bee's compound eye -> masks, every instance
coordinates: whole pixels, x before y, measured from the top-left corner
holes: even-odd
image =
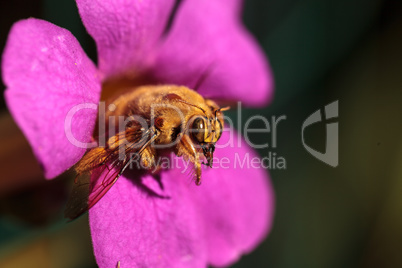
[[[191,132],[193,137],[199,142],[204,142],[206,129],[206,124],[204,118],[200,117],[199,117],[195,119],[192,125]]]

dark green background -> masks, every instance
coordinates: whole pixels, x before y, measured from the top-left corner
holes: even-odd
[[[244,119],[253,114],[261,114],[267,117],[286,115],[287,119],[279,124],[277,148],[261,149],[260,154],[266,157],[268,150],[286,159],[287,170],[269,170],[276,193],[276,210],[273,228],[269,236],[258,249],[241,259],[234,267],[402,267],[402,91],[402,3],[396,0],[313,1],[289,0],[247,0],[245,4],[244,19],[246,26],[256,37],[270,59],[275,79],[275,99],[267,109],[249,109],[243,115]],[[66,227],[64,223],[57,220],[43,222],[24,217],[14,211],[24,211],[24,202],[37,199],[39,186],[26,189],[18,190],[1,197],[0,236],[0,258],[7,260],[13,255],[18,256],[19,249],[30,243],[35,243],[43,237],[62,236],[63,233],[74,234],[87,241],[80,253],[60,247],[67,259],[77,259],[73,266],[66,262],[59,267],[92,267],[93,263],[85,219]],[[37,1],[19,0],[1,3],[1,47],[3,47],[10,27],[14,21],[31,16],[45,19],[68,29],[77,37],[88,54],[94,59],[96,55],[93,42],[84,31],[73,0],[50,1]],[[304,149],[301,140],[301,127],[304,120],[313,112],[336,100],[339,100],[339,167],[333,168],[317,160]],[[306,134],[307,143],[318,150],[324,151],[325,141],[325,123],[310,126]],[[255,134],[251,137],[256,144],[268,141],[266,134]],[[72,248],[78,244],[59,238],[61,242]],[[64,187],[64,183],[55,182],[55,188]]]

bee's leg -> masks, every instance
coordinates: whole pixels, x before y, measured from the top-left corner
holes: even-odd
[[[201,183],[201,165],[199,157],[199,155],[192,142],[188,135],[185,135],[181,133],[178,137],[180,141],[177,146],[176,149],[176,155],[180,157],[184,157],[187,161],[187,159],[191,161],[194,165],[196,179],[195,181],[196,185],[200,185]]]
[[[141,168],[147,169],[150,170],[155,170],[156,166],[156,151],[153,147],[147,146],[142,152],[140,156],[140,160]]]
[[[142,145],[138,151],[133,154],[132,153],[132,157],[131,161],[138,160],[140,161],[138,163],[141,165],[136,167],[140,168],[150,169],[153,168],[156,164],[155,158],[156,156],[156,150],[151,146],[150,146],[158,137],[160,132],[153,127],[152,127],[143,135],[142,140],[141,139],[138,143],[142,143]],[[127,147],[126,150],[128,152],[133,149],[130,147],[136,145],[136,143],[132,143],[132,144]]]
[[[199,153],[195,152],[195,156],[194,167],[196,175],[196,179],[195,183],[198,187],[201,183],[201,164],[199,159],[198,154]]]

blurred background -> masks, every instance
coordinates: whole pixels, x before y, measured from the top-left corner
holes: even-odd
[[[286,115],[286,119],[279,124],[276,148],[263,149],[259,153],[264,157],[270,152],[286,159],[286,170],[273,167],[269,170],[276,193],[276,211],[273,228],[269,236],[255,251],[241,259],[234,267],[402,267],[402,48],[402,0],[340,0],[336,1],[314,0],[245,0],[243,19],[247,27],[255,36],[269,57],[275,78],[275,98],[267,109],[249,109],[242,115],[245,120],[252,114],[260,114],[266,117]],[[0,267],[95,267],[86,216],[67,225],[62,217],[63,206],[71,186],[68,174],[49,182],[45,181],[26,141],[8,114],[1,94],[0,106]],[[10,26],[19,19],[30,17],[42,18],[70,30],[78,39],[89,56],[95,60],[95,45],[82,26],[73,0],[16,0],[0,2],[0,46],[3,50]],[[304,149],[301,139],[301,126],[309,115],[333,101],[339,101],[339,118],[329,122],[339,122],[339,165],[334,168],[316,159]],[[306,142],[311,148],[325,152],[326,121],[309,126],[305,132]],[[267,142],[266,134],[255,134],[250,136],[255,143]],[[235,118],[237,113],[231,112],[231,116]]]

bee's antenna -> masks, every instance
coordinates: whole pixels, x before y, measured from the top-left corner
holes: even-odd
[[[205,110],[198,106],[194,104],[188,102],[182,99],[181,97],[174,93],[171,93],[167,95],[163,98],[170,100],[174,100],[191,106],[195,107],[199,109],[206,115],[206,114]]]
[[[198,106],[194,104],[187,102],[183,100],[176,100],[178,101],[197,108],[200,109],[206,116],[206,114],[205,110]]]
[[[214,115],[215,113],[215,120],[217,117],[217,112],[219,112],[226,111],[230,109],[230,106],[228,106],[226,107],[220,108],[216,110],[215,109]]]

